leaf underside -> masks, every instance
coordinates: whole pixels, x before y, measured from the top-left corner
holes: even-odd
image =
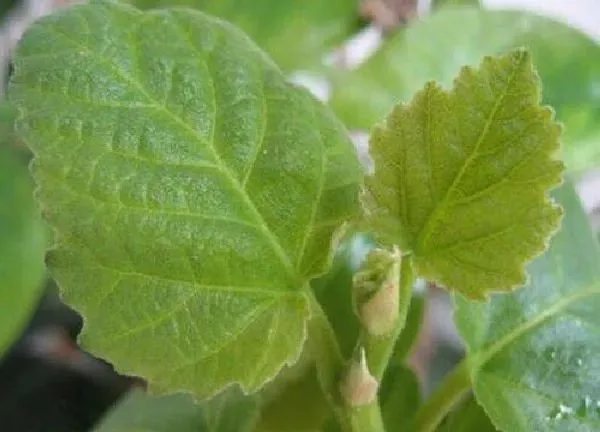
[[[142,12],[125,5],[101,2],[73,7],[39,21],[24,36],[14,60],[15,70],[9,93],[20,112],[19,133],[35,153],[33,170],[45,216],[56,231],[56,245],[47,262],[67,301],[81,311],[86,321],[82,342],[87,349],[114,362],[121,371],[142,375],[150,381],[154,391],[186,389],[203,398],[235,380],[247,391],[256,390],[299,355],[304,339],[308,307],[303,288],[309,279],[323,272],[329,264],[332,234],[357,211],[361,168],[344,131],[332,115],[306,92],[288,84],[274,64],[245,35],[231,25],[198,12],[177,10]]]
[[[485,409],[497,428],[507,432],[525,432],[542,430],[577,432],[600,431],[600,339],[598,335],[600,321],[600,249],[592,234],[587,218],[571,184],[567,183],[556,192],[555,196],[565,209],[565,217],[561,231],[555,236],[548,251],[529,266],[531,282],[522,289],[510,294],[492,296],[488,303],[472,302],[456,295],[457,309],[455,315],[458,327],[469,351],[473,388],[476,398]]]
[[[549,237],[556,229],[562,212],[549,198],[548,191],[560,183],[563,164],[553,157],[559,148],[560,127],[553,120],[553,111],[540,105],[540,84],[527,52],[520,50],[498,59],[486,58],[479,69],[464,67],[449,92],[430,82],[408,105],[399,104],[384,123],[376,127],[371,136],[371,152],[376,172],[366,180],[365,200],[367,217],[385,241],[399,244],[406,251],[412,252],[420,275],[473,298],[483,298],[491,291],[508,291],[525,282],[524,264],[544,250]]]

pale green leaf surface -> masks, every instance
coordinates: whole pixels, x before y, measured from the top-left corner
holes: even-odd
[[[342,75],[335,79],[331,103],[336,112],[349,127],[368,129],[387,114],[398,101],[409,101],[414,93],[431,79],[448,87],[462,66],[478,64],[483,56],[504,53],[517,47],[525,47],[531,52],[544,86],[544,102],[556,110],[558,120],[567,125],[564,140],[564,156],[570,169],[580,170],[600,163],[600,70],[600,45],[577,30],[547,18],[523,12],[478,10],[465,8],[447,8],[413,23],[408,29],[399,32],[385,42],[377,52],[357,70]]]
[[[274,64],[242,33],[227,23],[190,10],[141,12],[128,6],[110,3],[79,5],[46,18],[31,27],[19,45],[9,95],[20,110],[19,133],[35,152],[34,173],[46,216],[56,232],[56,247],[49,257],[49,266],[67,301],[83,314],[86,323],[82,337],[83,346],[115,363],[119,370],[144,376],[156,391],[187,389],[201,398],[236,380],[246,391],[255,391],[301,353],[308,307],[303,287],[309,279],[327,270],[332,235],[344,220],[356,214],[361,167],[343,129],[333,116],[305,91],[288,84]]]
[[[450,93],[431,82],[408,105],[398,104],[385,122],[373,129],[370,151],[376,170],[366,181],[366,214],[375,230],[386,241],[399,244],[402,250],[413,252],[418,274],[452,290],[457,290],[471,297],[482,298],[492,291],[507,291],[525,282],[524,263],[543,251],[548,238],[557,229],[561,212],[549,199],[547,191],[561,181],[562,163],[553,158],[559,147],[560,127],[554,122],[552,110],[540,106],[539,82],[532,66],[530,56],[524,51],[517,51],[498,59],[486,58],[479,69],[463,68]]]
[[[254,0],[250,1],[230,0],[131,0],[135,5],[141,8],[184,6],[195,8],[224,19],[237,25],[243,30],[262,48],[266,50],[282,69],[289,71],[300,69],[318,69],[322,64],[324,57],[353,33],[359,26],[359,0]]]
[[[44,262],[45,240],[44,229],[33,199],[33,185],[24,162],[18,159],[12,151],[6,148],[0,136],[0,357],[22,333],[37,304],[44,287],[43,282],[45,270]]]
[[[113,408],[100,423],[94,432],[252,432],[257,421],[258,413],[256,401],[251,397],[242,395],[238,389],[230,388],[219,394],[212,399],[196,404],[189,395],[179,394],[159,397],[146,395],[140,391],[133,391]]]
[[[432,0],[431,5],[433,9],[444,7],[453,6],[451,7],[460,6],[469,6],[480,7],[481,5],[480,0]]]
[[[561,230],[552,241],[550,249],[530,265],[531,281],[527,286],[511,294],[493,296],[488,303],[470,302],[457,295],[456,322],[469,351],[473,388],[476,397],[498,428],[507,432],[554,431],[569,432],[600,431],[600,313],[600,249],[592,234],[585,214],[571,185],[566,183],[555,195],[565,209],[566,214]]]

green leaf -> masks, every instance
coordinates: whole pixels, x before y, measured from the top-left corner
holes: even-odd
[[[493,296],[488,303],[469,302],[460,296],[456,298],[457,310],[455,315],[460,332],[467,345],[474,393],[500,431],[513,432],[545,430],[574,432],[600,430],[600,339],[598,333],[600,322],[600,249],[593,237],[585,214],[571,185],[566,184],[554,194],[565,208],[566,214],[561,231],[555,237],[548,252],[533,262],[529,269],[532,281],[524,288],[512,294]]]
[[[448,86],[463,65],[477,65],[485,55],[504,53],[517,47],[526,47],[532,54],[544,86],[544,102],[557,110],[557,119],[566,124],[564,153],[569,168],[578,170],[600,164],[600,93],[597,86],[600,81],[600,46],[577,30],[549,19],[524,12],[488,11],[463,8],[447,8],[413,23],[406,31],[401,31],[386,41],[380,50],[357,70],[341,75],[334,83],[331,105],[349,127],[367,129],[386,115],[398,101],[407,101],[428,81],[433,80]]]
[[[143,9],[178,5],[196,8],[212,15],[220,17],[239,26],[243,30],[260,46],[268,52],[281,68],[287,71],[318,68],[322,63],[325,55],[350,36],[359,26],[359,0],[287,0],[283,1],[263,0],[242,1],[236,0],[131,0],[135,5]]]
[[[387,432],[408,432],[410,424],[421,402],[421,390],[419,382],[413,371],[399,362],[392,362],[386,370],[379,395],[380,405],[385,426]]]
[[[357,212],[361,167],[341,124],[307,92],[288,84],[273,63],[241,32],[224,22],[190,10],[159,10],[144,13],[128,6],[109,2],[75,6],[37,22],[24,36],[17,51],[10,96],[20,111],[19,132],[35,153],[34,172],[47,218],[57,233],[55,250],[49,255],[49,266],[67,301],[81,312],[87,321],[81,341],[86,348],[114,363],[123,372],[145,376],[156,391],[186,389],[203,398],[235,380],[246,391],[256,391],[285,365],[294,363],[302,350],[308,313],[307,281],[328,269],[332,236],[339,226]]]
[[[18,159],[12,151],[6,148],[4,143],[0,143],[0,315],[0,357],[20,335],[34,311],[43,290],[45,239],[45,231],[33,199],[32,183],[24,163]]]
[[[439,432],[496,432],[497,430],[493,425],[483,409],[476,401],[471,394],[466,399],[461,402],[446,418],[443,424],[436,430]]]
[[[407,105],[398,105],[385,122],[374,129],[371,138],[371,152],[376,172],[366,180],[367,218],[385,240],[413,253],[418,275],[474,298],[483,298],[491,291],[507,291],[525,282],[524,263],[543,251],[548,238],[557,228],[562,211],[547,197],[547,190],[561,182],[562,162],[552,159],[559,146],[560,127],[553,121],[551,109],[540,106],[539,82],[527,51],[517,51],[498,59],[486,58],[479,69],[463,68],[450,93],[431,82]]]
[[[243,396],[237,388],[230,388],[214,398],[199,405],[195,404],[190,395],[178,394],[160,397],[149,396],[140,391],[133,391],[120,403],[108,413],[106,417],[94,432],[240,432],[252,432],[257,421],[258,413],[256,403],[251,397]]]
[[[431,5],[432,8],[435,9],[442,7],[453,6],[473,6],[480,7],[481,5],[480,0],[432,0]]]
[[[413,294],[410,303],[405,325],[394,346],[393,359],[398,362],[404,361],[409,355],[412,349],[416,343],[423,324],[423,316],[425,311],[426,301],[426,291],[419,291],[413,290]]]

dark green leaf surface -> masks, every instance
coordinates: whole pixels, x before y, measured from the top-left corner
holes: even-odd
[[[544,101],[557,111],[557,119],[566,124],[564,154],[569,168],[577,170],[600,164],[600,93],[600,46],[576,30],[549,19],[522,12],[487,11],[464,8],[448,8],[420,21],[386,41],[378,52],[357,70],[340,77],[334,84],[332,106],[349,127],[368,129],[388,113],[398,101],[406,101],[429,80],[434,80],[448,87],[462,66],[478,64],[483,56],[505,52],[516,47],[525,47],[530,50],[544,86]]]
[[[551,431],[578,432],[600,430],[600,314],[600,249],[592,235],[587,219],[570,184],[566,184],[555,195],[565,208],[566,214],[561,230],[554,239],[547,253],[533,262],[529,269],[531,280],[527,286],[515,293],[493,296],[489,303],[469,302],[458,296],[456,318],[460,332],[468,347],[474,394],[498,428],[507,432]]]
[[[384,241],[397,244],[406,252],[412,251],[418,275],[471,297],[482,298],[492,291],[507,291],[525,282],[525,263],[545,249],[548,238],[558,227],[561,211],[549,199],[548,190],[560,183],[563,166],[554,156],[559,147],[560,128],[553,120],[550,108],[540,106],[539,83],[527,51],[516,51],[498,59],[486,58],[479,69],[463,68],[450,93],[431,82],[407,105],[398,104],[384,123],[374,129],[371,138],[370,151],[375,167],[375,173],[367,178],[365,198],[367,220]]]
[[[250,1],[230,0],[131,0],[134,4],[141,8],[148,8],[179,5],[196,8],[212,15],[220,17],[239,26],[244,31],[275,60],[282,69],[289,71],[298,69],[317,68],[321,65],[325,55],[346,39],[359,27],[359,0],[254,0]]]
[[[15,72],[9,93],[20,111],[19,132],[35,153],[34,170],[46,216],[57,233],[57,246],[49,257],[49,265],[67,301],[79,309],[87,321],[81,343],[91,351],[112,361],[121,371],[142,375],[150,381],[155,391],[187,389],[201,398],[236,380],[247,391],[256,390],[275,375],[283,365],[295,362],[303,345],[308,307],[303,287],[309,279],[324,272],[329,264],[331,239],[335,230],[357,211],[361,168],[344,130],[337,120],[305,91],[288,84],[273,63],[241,32],[220,20],[187,10],[141,12],[117,3],[94,3],[76,6],[39,21],[23,38],[15,58]]]
[[[33,199],[33,186],[24,163],[10,150],[6,148],[0,136],[0,357],[21,334],[36,306],[43,290],[45,238],[44,229]]]
[[[497,430],[493,425],[483,409],[477,402],[471,394],[466,399],[459,404],[447,417],[444,422],[437,430],[439,432],[496,432]]]
[[[135,390],[106,415],[106,417],[94,432],[252,432],[256,423],[258,414],[256,403],[251,397],[243,396],[236,388],[231,388],[218,395],[214,398],[197,405],[189,395],[177,394],[161,397],[154,397]]]
[[[386,432],[409,432],[409,428],[412,420],[421,402],[421,391],[419,382],[414,372],[399,362],[393,361],[386,370],[379,395],[380,404],[383,418],[386,428]]]

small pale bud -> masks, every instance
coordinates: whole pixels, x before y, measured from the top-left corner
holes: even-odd
[[[355,275],[354,282],[355,306],[361,322],[369,334],[376,337],[384,336],[392,332],[396,326],[399,313],[399,287],[401,255],[399,249],[395,248],[392,252],[378,249],[370,253],[360,272]]]
[[[346,404],[353,407],[357,407],[367,405],[371,403],[376,399],[378,388],[378,382],[371,374],[368,367],[364,348],[360,348],[359,359],[354,359],[348,368],[340,384],[340,392]]]

